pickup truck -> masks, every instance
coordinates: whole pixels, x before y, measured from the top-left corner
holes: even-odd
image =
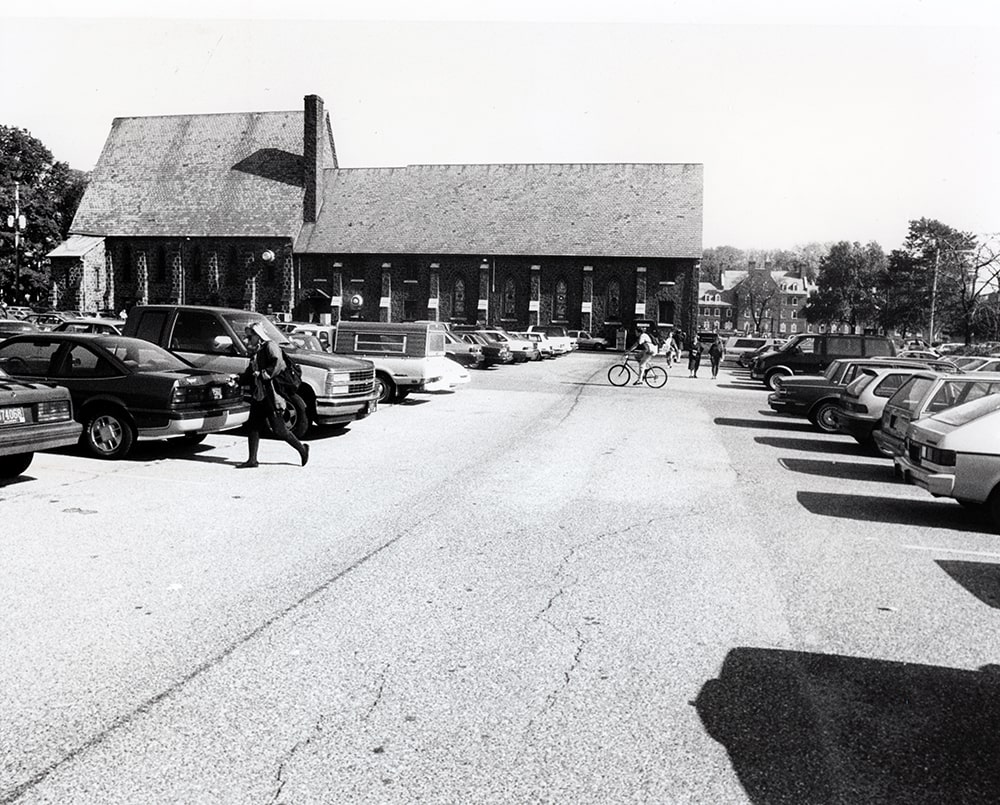
[[[243,338],[246,325],[260,322],[267,333],[302,369],[302,382],[285,411],[286,424],[299,437],[304,436],[312,424],[325,425],[341,425],[365,418],[377,410],[378,401],[374,367],[370,361],[297,348],[264,314],[231,308],[178,305],[138,305],[129,310],[122,334],[154,342],[197,367],[240,374],[248,366],[248,354]]]
[[[573,342],[566,329],[560,325],[548,325],[530,325],[527,332],[537,332],[546,335],[553,347],[555,356],[567,354],[574,349]]]

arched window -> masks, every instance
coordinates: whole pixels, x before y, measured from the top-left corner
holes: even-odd
[[[506,319],[511,319],[516,318],[517,307],[516,302],[516,288],[515,283],[512,277],[508,277],[505,282],[503,288],[502,311],[502,317]]]
[[[607,310],[606,317],[608,320],[619,321],[621,313],[620,309],[621,307],[620,287],[617,281],[612,281],[608,283],[606,295],[607,295]]]
[[[560,279],[556,281],[553,314],[553,320],[567,320],[567,285],[564,279]]]
[[[454,282],[452,297],[452,315],[456,317],[464,317],[466,313],[465,283],[463,277],[457,277]]]

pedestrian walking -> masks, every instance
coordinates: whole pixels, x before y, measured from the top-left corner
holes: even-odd
[[[703,347],[697,336],[694,336],[688,346],[688,359],[689,377],[696,378],[700,363],[703,351]]]
[[[244,375],[251,392],[250,413],[248,424],[248,460],[236,466],[240,468],[256,468],[258,464],[258,450],[261,431],[267,426],[279,438],[285,441],[298,452],[302,466],[306,466],[309,456],[309,446],[302,443],[288,429],[283,417],[283,411],[288,402],[276,391],[274,380],[285,368],[285,361],[280,347],[272,340],[258,321],[245,328],[247,346],[249,353],[249,366]]]
[[[672,362],[680,362],[683,345],[683,333],[679,330],[674,330],[671,335],[669,346],[671,353]]]
[[[708,350],[710,358],[712,375],[713,379],[717,378],[719,368],[721,361],[725,354],[725,347],[720,336],[717,333]]]

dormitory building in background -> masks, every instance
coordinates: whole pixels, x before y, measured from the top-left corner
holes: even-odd
[[[52,252],[53,302],[59,308],[118,311],[142,302],[218,305],[256,310],[292,319],[335,322],[347,317],[378,321],[434,320],[497,325],[513,330],[550,322],[609,336],[642,320],[691,332],[698,328],[699,267],[702,250],[703,165],[697,164],[520,164],[420,165],[391,168],[339,168],[329,116],[320,97],[308,95],[301,111],[116,118],[65,242]]]

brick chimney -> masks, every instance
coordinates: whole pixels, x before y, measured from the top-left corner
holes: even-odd
[[[303,172],[304,183],[303,214],[303,223],[315,223],[322,200],[322,165],[324,121],[324,100],[317,95],[309,95],[304,98],[304,113]]]

